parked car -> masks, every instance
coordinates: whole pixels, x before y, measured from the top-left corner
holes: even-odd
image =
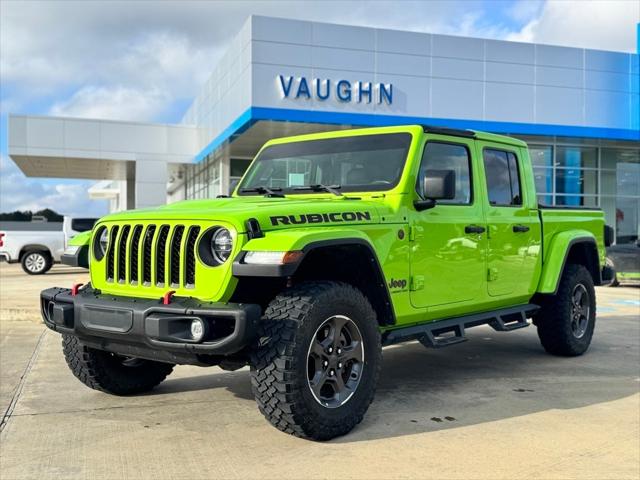
[[[640,239],[637,239],[632,243],[617,244],[607,247],[607,264],[615,270],[615,276],[611,286],[617,286],[622,283],[629,284],[640,284]]]
[[[93,218],[76,218],[64,217],[63,222],[34,221],[30,222],[3,222],[0,228],[0,260],[6,261],[10,263],[21,263],[23,269],[27,274],[34,275],[44,274],[51,268],[53,264],[60,261],[65,250],[74,236],[92,229],[97,219]]]
[[[231,197],[181,202],[152,209],[112,214],[100,220],[93,229],[89,252],[91,284],[49,289],[41,292],[42,317],[48,327],[62,335],[63,353],[71,372],[88,387],[119,396],[150,391],[170,374],[175,364],[216,365],[230,371],[250,365],[253,393],[261,413],[280,431],[322,441],[347,433],[362,420],[375,394],[384,346],[418,339],[425,347],[445,347],[466,341],[465,330],[483,324],[504,332],[535,325],[543,348],[552,355],[577,356],[587,352],[594,332],[596,313],[595,286],[610,281],[613,272],[605,266],[605,224],[602,210],[539,206],[529,153],[524,141],[494,134],[414,125],[322,133],[269,141],[260,151]]]

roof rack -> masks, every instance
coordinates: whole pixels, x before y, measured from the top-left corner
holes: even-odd
[[[470,138],[476,138],[476,133],[471,130],[455,129],[443,127],[432,126],[426,125],[422,125],[423,129],[425,133],[429,133]]]

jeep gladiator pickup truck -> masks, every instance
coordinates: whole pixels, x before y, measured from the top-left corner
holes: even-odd
[[[399,126],[314,134],[274,140],[265,143],[231,197],[182,202],[157,208],[117,213],[101,219],[94,228],[89,250],[91,284],[43,290],[40,298],[45,325],[61,334],[65,358],[74,375],[91,388],[119,396],[146,392],[162,382],[176,364],[217,365],[229,371],[250,365],[252,389],[260,411],[278,430],[321,441],[345,434],[360,422],[373,399],[385,345],[417,340],[427,347],[443,347],[465,341],[465,329],[486,324],[501,332],[527,327],[531,318],[545,351],[555,355],[574,356],[585,353],[594,333],[596,309],[594,286],[611,280],[612,272],[605,267],[605,225],[602,211],[595,210],[547,208],[538,205],[528,148],[521,140],[480,132],[419,126]]]

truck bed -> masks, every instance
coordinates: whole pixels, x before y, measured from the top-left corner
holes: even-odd
[[[585,237],[595,237],[600,259],[601,266],[604,265],[605,253],[605,246],[603,242],[603,233],[605,225],[604,213],[601,209],[597,208],[555,206],[551,207],[545,206],[540,206],[539,211],[539,216],[541,220],[543,237],[542,246],[543,264],[548,263],[551,250],[551,244],[565,231],[582,231]]]

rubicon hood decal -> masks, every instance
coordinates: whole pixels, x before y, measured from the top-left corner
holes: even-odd
[[[376,200],[345,200],[341,198],[311,198],[297,197],[277,198],[251,197],[247,196],[229,198],[179,202],[159,208],[121,212],[104,217],[101,221],[131,222],[138,221],[180,221],[186,219],[193,221],[213,221],[228,225],[240,233],[246,230],[246,220],[252,218],[256,219],[263,230],[302,227],[320,227],[330,225],[367,224],[379,223],[382,216],[390,212],[390,208]]]
[[[334,223],[360,221],[371,221],[371,213],[367,211],[348,211],[344,212],[322,213],[317,213],[293,215],[285,215],[271,216],[270,221],[272,226],[285,225],[296,225],[322,223]]]

